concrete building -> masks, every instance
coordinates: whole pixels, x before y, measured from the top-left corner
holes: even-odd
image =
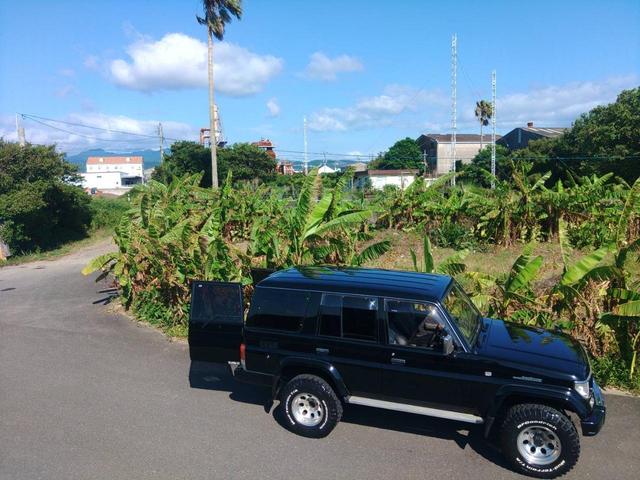
[[[82,187],[89,189],[95,189],[103,191],[112,190],[116,193],[122,193],[137,184],[143,183],[144,175],[143,157],[139,156],[123,157],[88,157],[86,164],[86,173],[82,173]]]
[[[506,147],[506,148],[513,151],[527,147],[530,141],[546,138],[555,138],[565,133],[569,128],[553,127],[534,127],[534,122],[528,122],[526,127],[519,127],[514,129],[502,137],[495,143]]]
[[[452,171],[452,134],[423,134],[416,140],[422,151],[426,152],[428,165],[427,170],[432,175],[440,176]],[[491,135],[484,135],[482,144],[480,135],[476,134],[456,134],[456,160],[468,165],[481,149],[489,145],[491,141]],[[501,138],[497,134],[495,138]]]
[[[354,172],[359,172],[366,171],[367,169],[367,164],[363,162],[356,162],[349,165],[352,169],[353,167]]]
[[[404,189],[411,185],[417,176],[419,171],[416,169],[406,169],[402,170],[368,170],[355,172],[354,177],[354,185],[358,188],[366,188],[368,183],[372,189],[380,190],[389,185]]]
[[[276,172],[283,175],[292,175],[295,173],[292,162],[287,160],[282,160],[280,161],[279,161],[276,167]]]
[[[254,142],[251,144],[265,151],[271,158],[276,159],[276,154],[274,150],[275,147],[272,142],[268,139],[262,139],[258,142]]]

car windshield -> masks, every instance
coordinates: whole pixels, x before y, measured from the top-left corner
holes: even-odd
[[[450,315],[469,344],[472,344],[480,327],[480,319],[481,315],[467,295],[458,284],[454,284],[452,288],[446,297],[443,303]]]

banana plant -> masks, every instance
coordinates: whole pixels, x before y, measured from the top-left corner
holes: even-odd
[[[445,258],[440,264],[436,266],[433,256],[431,243],[427,234],[423,238],[423,254],[419,262],[416,252],[410,248],[410,254],[412,259],[414,270],[421,273],[439,273],[454,276],[461,274],[466,270],[466,264],[462,261],[469,255],[469,250],[465,249],[457,252]]]

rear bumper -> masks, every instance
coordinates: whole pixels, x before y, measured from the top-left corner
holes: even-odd
[[[596,435],[602,428],[606,419],[606,408],[603,395],[597,383],[594,380],[593,385],[594,406],[589,416],[581,420],[581,427],[583,435],[588,436]]]
[[[267,386],[271,386],[273,382],[273,376],[257,372],[249,371],[243,368],[240,364],[240,362],[228,362],[229,367],[230,371],[234,378],[241,382],[251,384]]]

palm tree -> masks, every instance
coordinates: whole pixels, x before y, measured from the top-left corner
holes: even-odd
[[[481,100],[476,102],[475,115],[480,123],[480,135],[481,139],[480,144],[480,150],[482,150],[483,138],[483,126],[488,126],[489,120],[493,114],[492,105],[489,101]]]
[[[230,21],[232,16],[240,19],[242,13],[241,0],[203,0],[204,17],[196,16],[198,23],[207,26],[208,34],[208,70],[209,92],[210,134],[210,141],[212,172],[212,189],[218,189],[217,154],[215,115],[214,84],[213,59],[213,39],[214,35],[220,41],[224,38],[225,26]]]

